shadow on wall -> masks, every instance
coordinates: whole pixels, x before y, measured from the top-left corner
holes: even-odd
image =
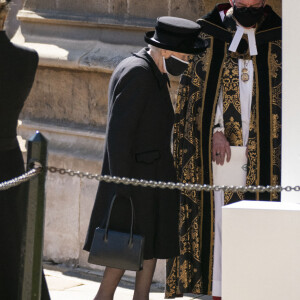
[[[6,22],[6,31],[9,38],[12,38],[15,34],[19,26],[19,22],[16,17],[19,10],[22,9],[25,0],[12,0],[10,4],[10,10],[7,21]],[[202,0],[202,5],[200,5],[204,11],[204,15],[205,14],[212,10],[217,3],[220,3],[225,2],[230,0]],[[267,0],[267,3],[272,6],[275,12],[281,16],[282,16],[282,0]],[[194,19],[193,16],[185,16],[182,10],[178,6],[179,11],[178,12],[178,16],[183,17],[185,17],[189,19]],[[177,16],[176,11],[176,9],[175,9],[171,11],[171,15]],[[193,2],[192,0],[188,0],[188,2]],[[201,17],[202,16],[197,16],[196,19]],[[193,5],[193,3],[190,3],[189,6]],[[168,0],[172,2],[174,0]]]
[[[23,5],[25,0],[12,0],[10,3],[10,9],[7,20],[6,19],[5,29],[8,37],[11,38],[14,36],[18,28],[20,23],[19,22],[17,19],[17,14],[20,9],[22,9]]]
[[[282,0],[266,0],[268,5],[270,5],[276,13],[280,16],[282,16]],[[208,12],[212,10],[217,3],[224,3],[230,0],[203,0],[204,2],[206,12]]]

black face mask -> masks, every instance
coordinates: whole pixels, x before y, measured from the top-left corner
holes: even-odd
[[[163,57],[165,69],[170,75],[177,76],[181,75],[187,68],[189,63],[178,58],[174,56],[170,56],[167,60]]]
[[[263,17],[264,11],[264,7],[262,6],[258,8],[254,7],[247,7],[237,8],[235,4],[234,6],[233,15],[240,24],[244,27],[251,27],[258,23],[261,19]]]

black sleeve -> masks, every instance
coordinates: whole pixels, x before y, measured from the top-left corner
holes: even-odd
[[[114,97],[108,120],[107,143],[109,166],[112,176],[131,177],[132,164],[134,161],[133,147],[137,129],[140,121],[142,117],[143,111],[151,93],[148,70],[140,68],[131,72],[119,80],[119,82],[113,90],[117,91]],[[122,184],[117,184],[117,194],[129,197],[131,187]]]

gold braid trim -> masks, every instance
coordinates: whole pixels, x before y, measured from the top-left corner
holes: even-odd
[[[203,170],[202,163],[198,162],[203,159],[202,147],[206,147],[209,145],[202,145],[202,119],[204,107],[202,101],[206,92],[206,87],[208,79],[213,48],[209,47],[206,51],[193,57],[188,69],[183,75],[178,94],[174,128],[174,151],[175,165],[177,172],[178,181],[197,183],[203,182]],[[180,238],[180,256],[174,259],[168,260],[167,265],[166,298],[172,298],[187,291],[198,294],[206,292],[207,287],[203,287],[201,267],[202,261],[202,224],[204,219],[203,210],[203,197],[199,198],[200,195],[194,191],[187,191],[182,193],[182,198],[180,210],[179,226]],[[203,37],[212,45],[214,39],[202,33]],[[202,70],[198,75],[198,70]]]
[[[239,75],[238,60],[230,55],[227,55],[224,65],[222,80],[223,94],[223,115],[224,119],[225,135],[231,146],[243,146],[242,128],[241,113],[240,95],[239,88]]]
[[[225,135],[231,146],[243,146],[242,126],[241,113],[240,95],[239,86],[239,72],[238,59],[234,57],[230,54],[226,53],[226,59],[225,59],[222,77],[223,99],[223,115],[224,121]],[[243,195],[240,193],[234,193],[225,191],[224,196],[224,203],[225,205],[233,201],[241,200]]]
[[[270,105],[270,129],[271,135],[270,142],[271,168],[270,172],[271,180],[270,185],[280,185],[280,178],[279,176],[281,168],[281,130],[282,126],[281,121],[281,91],[282,87],[281,76],[282,69],[281,64],[281,60],[278,56],[278,53],[281,52],[281,41],[276,41],[269,43],[268,66],[270,71],[269,74]],[[279,200],[280,198],[279,193],[273,192],[270,196],[270,200]]]

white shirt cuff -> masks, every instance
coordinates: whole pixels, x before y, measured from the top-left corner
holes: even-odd
[[[213,129],[213,134],[217,132],[222,132],[224,135],[225,130],[224,132],[224,127],[217,127]]]

